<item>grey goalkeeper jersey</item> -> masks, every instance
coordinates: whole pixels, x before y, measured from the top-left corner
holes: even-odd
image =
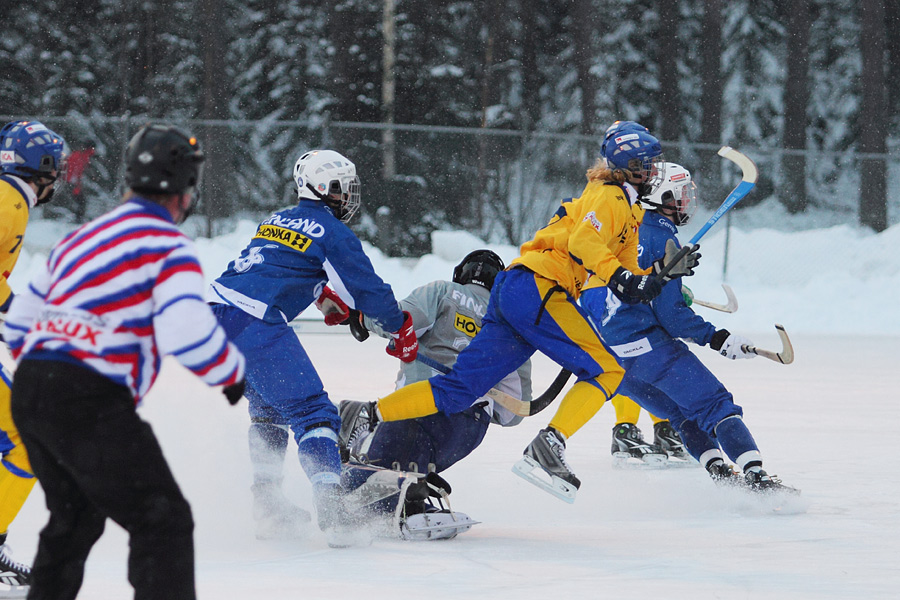
[[[407,297],[399,302],[401,309],[410,313],[420,345],[418,352],[448,367],[455,363],[458,353],[465,348],[480,329],[490,295],[489,290],[472,283],[463,285],[450,281],[438,280],[417,288]],[[516,371],[509,374],[494,387],[521,400],[530,401],[532,397],[531,374],[531,363],[527,361]],[[417,360],[410,363],[402,363],[397,382],[397,388],[433,377],[438,371]],[[479,399],[488,403],[486,409],[496,423],[506,426],[517,424],[521,419],[495,403],[487,395]],[[365,317],[365,327],[383,337],[390,337],[382,330],[369,318]]]

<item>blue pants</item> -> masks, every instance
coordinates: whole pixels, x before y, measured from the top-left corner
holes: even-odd
[[[741,407],[735,404],[731,394],[688,348],[686,344],[677,339],[669,344],[655,347],[652,351],[637,357],[622,359],[622,363],[627,371],[618,392],[629,397],[656,416],[668,419],[682,435],[690,453],[696,458],[706,450],[721,444],[726,454],[734,459],[749,451],[757,449],[752,437],[739,420],[717,433],[717,426],[730,417],[743,415]]]
[[[587,315],[570,295],[560,290],[547,295],[554,283],[523,269],[512,269],[497,274],[480,332],[460,354],[451,372],[430,379],[436,406],[441,412],[452,413],[466,409],[507,374],[514,371],[538,350],[576,375],[579,381],[586,381],[602,390],[607,399],[613,395],[621,377],[621,367],[591,323]]]
[[[298,444],[301,462],[308,476],[316,483],[315,475],[323,470],[332,473],[340,473],[337,433],[340,428],[340,420],[336,406],[330,400],[308,356],[291,327],[284,323],[267,323],[231,306],[216,304],[211,308],[228,336],[247,358],[245,396],[249,399],[249,412],[252,422],[289,426]]]
[[[401,470],[409,470],[409,463],[416,463],[419,472],[426,472],[427,464],[434,464],[436,472],[442,472],[468,455],[482,443],[490,423],[490,417],[482,406],[474,406],[462,412],[450,415],[439,413],[422,418],[380,423],[374,433],[366,454],[368,464],[389,468],[397,461],[400,465]]]

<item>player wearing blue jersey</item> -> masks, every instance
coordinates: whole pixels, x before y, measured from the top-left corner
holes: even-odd
[[[386,352],[408,363],[416,358],[417,342],[410,315],[401,311],[390,287],[375,272],[358,239],[345,224],[359,208],[360,185],[353,162],[332,150],[314,150],[301,155],[292,171],[298,191],[299,204],[276,213],[261,223],[250,243],[211,286],[211,301],[219,321],[248,358],[246,395],[250,403],[250,453],[254,468],[254,511],[257,519],[284,519],[286,525],[304,516],[284,499],[281,490],[281,460],[271,459],[284,453],[290,428],[298,445],[300,464],[312,484],[319,525],[335,547],[348,544],[355,524],[349,522],[342,500],[340,452],[337,444],[340,418],[300,341],[288,323],[311,304],[328,302],[326,265],[355,299],[356,306],[392,336]],[[340,314],[336,323],[349,315]]]
[[[756,357],[743,349],[750,341],[713,325],[694,313],[685,303],[679,279],[668,281],[656,299],[649,303],[629,303],[599,287],[588,289],[581,296],[582,305],[595,319],[605,340],[621,361],[626,373],[618,392],[628,396],[656,415],[669,418],[693,456],[717,479],[735,480],[731,467],[725,464],[718,446],[742,469],[746,484],[757,491],[785,488],[763,470],[761,453],[742,418],[742,408],[734,403],[732,396],[679,338],[688,339],[700,345],[707,345],[729,359]],[[687,170],[673,163],[666,163],[664,171],[666,180],[658,189],[640,200],[647,210],[639,230],[639,265],[647,268],[659,263],[667,253],[678,247],[677,226],[687,222],[696,204],[695,187]]]

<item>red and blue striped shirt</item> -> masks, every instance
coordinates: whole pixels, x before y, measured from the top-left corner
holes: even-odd
[[[25,292],[16,296],[7,318],[4,335],[17,362],[25,357],[58,359],[79,362],[130,389],[138,402],[149,390],[158,373],[162,356],[170,354],[209,385],[229,385],[244,378],[244,357],[228,339],[203,298],[205,283],[193,243],[176,228],[167,209],[143,198],[134,198],[70,234],[54,247],[44,267],[36,274]]]

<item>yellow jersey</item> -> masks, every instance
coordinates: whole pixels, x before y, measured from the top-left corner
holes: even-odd
[[[610,182],[589,182],[579,198],[565,200],[546,226],[537,232],[532,240],[521,245],[521,254],[510,265],[521,264],[538,274],[559,284],[577,299],[590,276],[590,287],[606,286],[615,271],[621,267],[638,274],[645,274],[650,271],[639,269],[637,253],[639,223],[623,186]]]
[[[37,199],[34,191],[28,184],[19,178],[12,175],[5,174],[0,177],[0,306],[4,305],[9,299],[12,293],[8,279],[18,259],[28,221],[30,209],[35,205]]]

